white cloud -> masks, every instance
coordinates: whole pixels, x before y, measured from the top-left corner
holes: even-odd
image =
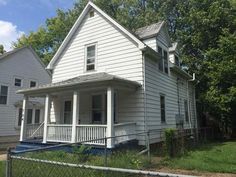
[[[6,5],[7,4],[7,0],[0,0],[0,5]]]
[[[19,37],[20,37],[25,33],[22,31],[20,31],[16,28],[18,27],[10,22],[5,21],[1,21],[0,19],[0,44],[3,44],[5,50],[8,51],[11,49],[12,42],[16,41]]]

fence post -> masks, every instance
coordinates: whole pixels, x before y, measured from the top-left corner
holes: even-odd
[[[7,154],[6,169],[6,177],[11,177],[12,175],[11,176],[12,172],[12,169],[11,164],[12,166],[11,161],[11,148],[8,148],[7,150]]]
[[[150,138],[149,140],[150,136],[150,132],[148,130],[147,133],[147,149],[148,153],[147,151],[148,156],[148,160],[150,164],[151,159],[150,152]]]
[[[107,167],[107,137],[105,135],[105,153],[104,166]]]

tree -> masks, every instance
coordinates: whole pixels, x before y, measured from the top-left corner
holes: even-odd
[[[0,46],[0,54],[2,54],[6,52],[4,49],[4,47],[1,43]]]

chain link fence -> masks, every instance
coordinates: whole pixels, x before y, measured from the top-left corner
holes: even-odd
[[[162,155],[166,153],[166,148],[165,143],[163,143],[165,136],[165,132],[160,130],[151,130],[151,131],[113,137],[104,137],[105,145],[101,147],[91,146],[92,142],[102,140],[100,139],[96,139],[73,144],[61,144],[42,148],[26,150],[19,152],[15,152],[11,150],[8,150],[6,167],[5,173],[6,177],[86,177],[91,177],[100,176],[107,177],[114,176],[112,177],[132,176],[136,177],[143,176],[149,177],[150,176],[177,176],[181,177],[186,175],[182,175],[163,173],[152,171],[148,171],[151,166],[151,156],[159,151]],[[188,130],[176,131],[175,141],[183,136],[185,139],[185,146],[192,144],[193,145],[207,140],[211,138],[211,130],[207,128],[205,129],[194,130],[196,129]],[[134,142],[127,145],[121,145],[113,150],[105,148],[109,139],[117,140],[125,137],[126,136],[140,136],[147,140],[146,146],[139,146]],[[160,143],[156,143],[156,145],[149,145],[153,142],[158,139]]]

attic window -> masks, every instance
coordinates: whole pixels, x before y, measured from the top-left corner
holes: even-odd
[[[94,11],[90,11],[89,14],[89,16],[90,18],[94,17]]]

